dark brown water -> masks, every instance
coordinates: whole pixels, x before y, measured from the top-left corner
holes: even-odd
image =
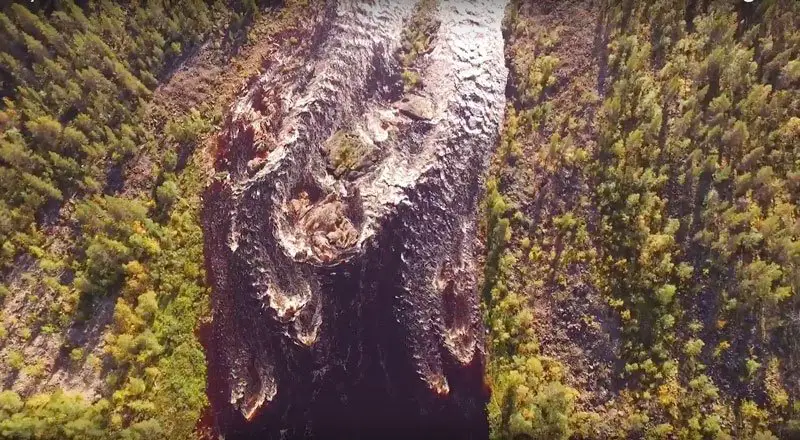
[[[495,1],[440,1],[434,15],[441,23],[431,49],[418,67],[425,86],[414,97],[401,96],[400,69],[394,57],[402,31],[414,9],[412,1],[343,1],[330,5],[320,21],[313,49],[301,68],[288,73],[278,60],[233,107],[222,142],[225,152],[218,166],[218,178],[205,194],[206,263],[213,290],[213,321],[208,336],[209,392],[217,428],[227,439],[312,438],[486,438],[483,330],[476,289],[475,244],[476,214],[488,158],[495,144],[505,104],[504,88],[506,80],[501,29],[503,5]],[[325,144],[339,131],[346,130],[375,156],[349,178],[336,178],[327,164]],[[426,118],[410,117],[395,108],[403,97],[425,107]]]

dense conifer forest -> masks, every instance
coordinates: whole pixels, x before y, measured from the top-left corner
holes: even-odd
[[[254,40],[275,35],[295,25],[305,2],[289,2],[280,10],[271,10],[266,2],[144,1],[58,1],[7,3],[0,13],[0,190],[0,265],[4,282],[0,287],[5,303],[1,323],[4,390],[0,394],[0,437],[18,439],[168,439],[197,438],[202,432],[201,414],[206,406],[205,358],[198,337],[198,326],[208,307],[203,264],[202,234],[197,211],[205,173],[192,154],[219,120],[226,102],[219,102],[213,77],[188,100],[164,88],[190,56],[211,53],[220,65],[232,57],[245,61]],[[254,72],[243,67],[232,75],[222,76],[236,86]],[[76,386],[62,376],[78,378]]]
[[[493,438],[533,438],[786,439],[800,436],[798,369],[800,262],[800,161],[800,39],[800,3],[789,1],[711,1],[608,2],[598,8],[602,23],[593,27],[582,2],[514,2],[507,15],[508,57],[515,91],[488,187],[485,220],[488,249],[484,292],[492,355],[489,371],[493,392],[489,410]]]

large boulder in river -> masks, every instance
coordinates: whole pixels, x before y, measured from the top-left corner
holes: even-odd
[[[422,96],[415,94],[409,94],[400,101],[395,103],[394,106],[403,114],[415,120],[432,120],[435,116],[435,109],[432,101]]]

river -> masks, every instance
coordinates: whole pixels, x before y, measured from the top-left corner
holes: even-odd
[[[221,139],[215,180],[204,195],[206,264],[212,286],[212,322],[208,344],[210,398],[217,428],[226,439],[311,438],[410,438],[414,437],[487,438],[485,407],[488,394],[484,379],[484,341],[477,289],[477,217],[488,160],[496,144],[504,112],[506,76],[501,29],[504,7],[499,1],[440,0],[429,15],[440,24],[427,50],[414,66],[423,84],[412,92],[404,91],[396,53],[417,6],[412,1],[350,1],[328,2],[308,36],[302,61],[295,53],[277,57],[231,107]]]

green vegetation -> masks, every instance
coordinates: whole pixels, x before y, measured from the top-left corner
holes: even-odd
[[[592,103],[550,100],[560,61],[553,48],[558,34],[555,29],[537,29],[524,16],[523,5],[515,3],[508,11],[506,26],[512,33],[507,48],[512,77],[518,92],[508,108],[500,144],[492,165],[485,204],[487,251],[483,293],[490,357],[487,373],[493,391],[488,410],[492,439],[522,438],[545,439],[594,438],[599,434],[592,424],[597,415],[578,409],[579,390],[567,384],[565,366],[556,359],[543,353],[535,325],[535,298],[544,295],[556,295],[570,285],[580,283],[569,274],[577,272],[595,255],[589,244],[586,222],[582,215],[584,201],[577,192],[559,193],[560,185],[586,162],[586,150],[578,147],[572,132],[583,127],[569,113]],[[521,210],[519,206],[527,203],[532,194],[538,194],[543,212]],[[562,115],[556,114],[555,105],[564,106]]]
[[[114,301],[113,320],[106,332],[102,354],[66,344],[62,348],[64,360],[73,369],[92,368],[105,378],[100,400],[89,401],[77,393],[62,391],[22,396],[10,390],[0,393],[0,437],[17,439],[191,439],[206,403],[205,358],[195,331],[208,310],[199,219],[199,197],[206,180],[198,160],[189,155],[213,128],[215,103],[204,103],[203,111],[193,110],[184,115],[153,106],[154,91],[176,63],[211,36],[228,44],[240,44],[260,7],[259,2],[152,1],[143,3],[88,1],[79,6],[68,0],[41,11],[28,2],[6,5],[0,12],[0,177],[4,184],[0,192],[0,269],[5,279],[19,261],[33,261],[37,264],[12,288],[0,283],[0,295],[7,299],[29,289],[24,300],[35,304],[43,291],[52,299],[41,316],[9,317],[2,326],[3,342],[8,344],[7,326],[16,324],[15,338],[26,341],[39,334],[62,333],[75,323],[91,320],[101,302]],[[35,381],[48,375],[45,363],[9,345],[3,360],[7,368]],[[153,182],[134,187],[118,181],[116,170],[129,164],[145,152],[151,157]],[[68,250],[51,253],[53,234]],[[57,229],[51,226],[64,223],[71,228]]]
[[[359,137],[358,133],[350,132],[346,130],[338,130],[326,143],[326,151],[331,172],[338,178],[354,178],[354,172],[359,171],[369,166],[374,160],[375,148],[367,144]]]
[[[4,438],[30,438],[51,440],[72,439],[96,439],[107,438],[101,429],[102,413],[108,406],[108,401],[101,401],[94,405],[89,405],[79,395],[70,395],[59,391],[49,395],[36,395],[24,401],[13,391],[2,391],[0,395],[0,435]],[[154,428],[144,425],[138,425],[128,438],[153,438]]]
[[[420,76],[417,70],[417,60],[430,51],[432,41],[441,23],[435,17],[434,13],[437,6],[437,0],[421,0],[417,5],[409,23],[404,27],[401,39],[402,43],[396,54],[402,68],[401,74],[406,92],[413,91],[422,86]]]
[[[47,16],[28,9],[21,4],[11,4],[0,13],[0,56],[3,60],[0,117],[3,134],[0,140],[0,171],[4,185],[0,205],[0,239],[4,244],[0,262],[0,268],[8,268],[20,252],[30,252],[31,247],[41,245],[43,239],[36,218],[58,209],[60,204],[74,195],[97,194],[105,189],[108,170],[134,155],[137,147],[149,141],[142,122],[144,104],[158,83],[157,78],[180,53],[182,48],[196,45],[220,17],[203,2],[188,2],[179,14],[168,14],[163,2],[154,2],[147,8],[137,8],[129,14],[125,7],[112,2],[91,2],[84,10],[71,2],[65,2]]]
[[[579,76],[564,78],[573,85],[559,85],[573,53],[559,45],[558,29],[537,27],[534,8],[515,2],[508,17],[510,63],[516,92],[488,187],[486,232],[488,249],[484,296],[491,339],[489,373],[494,392],[489,410],[493,438],[510,438],[521,433],[534,438],[786,438],[796,430],[800,409],[796,387],[798,365],[800,265],[800,185],[800,86],[797,70],[799,10],[797,2],[763,1],[749,5],[712,0],[704,10],[690,2],[610,2],[602,7],[609,35],[606,77],[600,104]],[[621,351],[620,391],[600,409],[581,403],[599,390],[565,385],[576,383],[564,364],[539,352],[533,312],[552,298],[574,295],[578,285],[590,285],[615,317]]]
[[[794,28],[800,15],[796,2],[762,2],[754,13],[757,21],[740,29],[736,11],[720,1],[694,19],[694,33],[670,24],[676,20],[666,5],[655,5],[660,20],[651,25],[640,10],[633,11],[629,29],[612,37],[609,59],[613,82],[599,114],[598,160],[590,170],[600,219],[602,255],[598,269],[601,287],[617,309],[628,314],[625,351],[630,379],[655,392],[669,416],[664,418],[676,431],[697,435],[710,424],[736,427],[718,430],[737,437],[764,436],[770,428],[778,433],[791,408],[763,399],[764,377],[755,358],[770,359],[792,372],[794,355],[785,337],[796,332],[790,299],[800,288],[796,275],[800,261],[797,196],[792,180],[799,169],[797,143],[790,140],[800,98],[796,82],[787,74],[789,54],[800,49],[783,29]],[[716,388],[704,371],[722,374],[738,384],[731,404],[716,398]],[[737,343],[715,359],[703,353],[704,341],[710,344]],[[615,26],[622,27],[622,12],[614,11]],[[681,350],[686,355],[682,366],[673,360]],[[714,405],[731,408],[725,412],[712,410]],[[738,426],[719,413],[738,418]],[[697,381],[710,384],[697,390]],[[699,425],[684,416],[698,418]],[[642,34],[652,25],[652,34]]]

